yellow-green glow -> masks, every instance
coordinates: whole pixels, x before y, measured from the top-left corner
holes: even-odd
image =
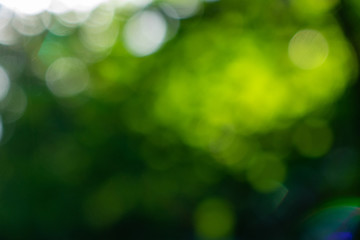
[[[344,39],[336,24],[329,20],[329,26],[323,29],[311,30],[299,30],[294,27],[292,34],[272,42],[263,41],[250,31],[245,32],[240,35],[235,35],[231,32],[222,31],[222,35],[214,34],[215,23],[209,28],[198,27],[195,32],[184,36],[183,43],[171,52],[178,57],[183,64],[179,65],[169,65],[158,89],[158,95],[154,108],[154,115],[157,121],[174,129],[183,137],[184,141],[193,146],[205,148],[217,141],[223,134],[224,129],[233,128],[234,134],[248,135],[270,131],[286,122],[290,123],[295,119],[302,117],[325,104],[330,103],[341,93],[352,76],[354,60],[348,44]],[[212,50],[208,51],[204,41],[212,46]],[[272,55],[275,48],[277,55]],[[198,51],[195,55],[194,48]]]
[[[284,182],[286,175],[286,168],[283,161],[283,157],[270,151],[265,154],[260,143],[250,137],[256,134],[264,134],[283,128],[289,128],[296,120],[333,102],[342,92],[354,75],[355,61],[352,51],[339,28],[332,18],[324,18],[327,23],[326,27],[319,26],[300,29],[295,26],[287,30],[286,34],[279,29],[268,38],[276,38],[276,41],[267,41],[258,36],[256,30],[233,31],[218,30],[223,34],[216,34],[217,24],[197,25],[196,29],[182,36],[182,41],[173,49],[168,49],[182,64],[167,64],[167,68],[161,76],[153,110],[155,121],[175,130],[188,145],[210,151],[217,160],[230,168],[234,174],[245,173],[250,184],[259,192],[273,192]],[[314,129],[300,126],[293,134],[294,145],[302,155],[309,157],[318,157],[328,153],[334,138],[329,127],[319,126]],[[237,20],[225,16],[223,20],[231,26]],[[207,49],[211,45],[211,52]],[[291,136],[288,140],[290,146]]]
[[[200,204],[195,213],[195,217],[194,222],[196,231],[199,236],[206,239],[223,239],[230,236],[233,230],[235,222],[235,215],[230,205],[227,201],[220,199],[209,199]]]

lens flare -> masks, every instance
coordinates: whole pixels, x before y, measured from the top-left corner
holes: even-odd
[[[302,239],[306,239],[321,240],[325,239],[328,240],[349,240],[353,239],[353,235],[359,227],[360,219],[360,215],[359,200],[352,201],[346,200],[341,203],[336,203],[328,204],[327,207],[321,209],[316,212],[311,216],[308,219],[305,223]]]

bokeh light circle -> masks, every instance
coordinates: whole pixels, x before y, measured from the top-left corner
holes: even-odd
[[[74,96],[78,94],[84,90],[87,86],[89,81],[89,74],[86,65],[80,60],[76,58],[70,57],[66,57],[58,59],[53,63],[51,64],[46,73],[46,83],[48,87],[52,93],[59,97],[69,97]]]
[[[231,206],[228,202],[223,199],[213,198],[215,199],[208,199],[201,203],[196,210],[194,222],[197,233],[202,239],[224,239],[227,237],[231,236],[233,229],[235,225],[235,215]]]
[[[134,55],[139,57],[144,56],[151,54],[159,49],[163,43],[165,39],[167,31],[167,26],[166,21],[160,13],[156,11],[145,11],[135,15],[130,19],[129,19],[125,27],[124,32],[124,38],[125,44],[128,50]]]
[[[327,57],[329,52],[329,47],[327,41],[323,35],[319,31],[308,29],[302,30],[296,33],[289,43],[289,56],[291,60],[294,64],[300,68],[305,69],[313,69],[323,64]]]
[[[176,19],[181,19],[188,18],[192,16],[197,13],[201,5],[199,0],[165,0],[163,4],[164,10],[167,14],[169,16]]]
[[[0,66],[0,101],[2,101],[7,95],[9,91],[10,87],[10,81],[7,73],[4,68]]]

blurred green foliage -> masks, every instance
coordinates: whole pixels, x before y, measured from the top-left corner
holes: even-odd
[[[347,226],[346,221],[355,222],[359,218],[358,199],[345,204],[332,203],[330,210],[317,210],[328,201],[359,195],[359,162],[356,132],[358,119],[356,93],[359,89],[356,82],[358,65],[357,58],[360,41],[356,24],[360,19],[360,9],[356,1],[319,0],[237,1],[160,1],[116,7],[105,3],[88,13],[71,11],[59,14],[41,13],[41,17],[14,15],[9,22],[22,21],[22,25],[0,26],[0,137],[0,238],[9,239],[220,239],[354,239],[360,234],[355,224]],[[336,220],[330,223],[325,222],[329,214]],[[16,33],[13,38],[6,26]]]

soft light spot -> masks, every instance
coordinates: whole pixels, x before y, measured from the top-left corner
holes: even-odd
[[[67,11],[69,12],[62,13],[58,15],[57,16],[57,20],[63,25],[67,27],[75,27],[85,22],[87,19],[89,15],[89,12],[85,12]]]
[[[1,115],[0,116],[0,142],[1,142],[3,135],[3,123]]]
[[[286,174],[286,168],[279,157],[271,154],[259,154],[253,158],[248,167],[247,176],[248,180],[257,191],[267,193],[277,190],[282,187],[281,183],[285,180]]]
[[[325,61],[329,53],[329,49],[327,41],[323,35],[319,32],[315,30],[308,29],[302,30],[295,34],[291,40],[289,44],[288,52],[291,60],[294,64],[300,68],[305,69],[313,69],[318,67],[322,65]]]
[[[213,145],[211,149],[214,155],[218,161],[230,167],[234,170],[243,170],[246,166],[247,161],[247,157],[253,152],[256,144],[251,141],[247,139],[235,138],[235,135],[229,135],[221,138],[220,139],[221,142],[217,141],[217,145]]]
[[[188,18],[194,15],[198,10],[200,6],[200,1],[198,0],[166,0],[168,1],[164,1],[164,9],[167,14],[168,15],[173,18],[179,19]]]
[[[304,17],[307,17],[317,15],[325,14],[334,8],[340,1],[338,0],[315,0],[317,1],[309,0],[295,0],[291,1],[291,3],[292,7],[293,6],[297,13]]]
[[[57,17],[55,19],[54,17],[52,23],[48,26],[48,30],[53,34],[59,36],[65,36],[69,35],[73,33],[77,24],[72,24],[66,23],[62,20]]]
[[[224,239],[230,236],[233,230],[235,223],[235,215],[229,203],[222,199],[209,199],[200,204],[200,206],[196,209],[195,216],[195,230],[199,236],[205,239]]]
[[[111,227],[113,224],[117,224],[126,213],[137,205],[138,193],[138,182],[131,178],[127,178],[122,175],[112,177],[97,187],[93,189],[92,193],[90,193],[83,203],[83,212],[85,220],[94,228],[98,229]]]
[[[11,26],[11,24],[8,24],[2,28],[0,28],[0,44],[7,45],[12,45],[16,44],[19,40],[19,35]]]
[[[89,79],[89,74],[87,68],[83,62],[79,59],[70,57],[62,58],[55,61],[48,69],[46,73],[46,82],[48,87],[52,93],[59,97],[70,97],[78,94],[84,90],[87,87]]]
[[[45,27],[42,20],[40,15],[23,15],[17,14],[14,18],[12,22],[12,26],[13,26],[15,30],[17,30],[20,34],[28,36],[33,36],[37,35],[41,33],[45,30]]]
[[[26,109],[27,105],[27,97],[23,89],[18,86],[15,84],[13,84],[7,96],[4,100],[4,104],[5,108],[3,114],[3,120],[9,123],[9,122],[13,122],[19,119],[24,113]]]
[[[298,151],[304,156],[314,158],[320,157],[326,154],[330,149],[332,145],[333,141],[333,135],[331,130],[328,125],[324,122],[318,121],[310,121],[297,127],[294,133],[293,142]]]
[[[113,0],[116,5],[116,6],[121,7],[133,6],[139,8],[140,8],[144,7],[148,5],[153,1],[151,0]]]
[[[0,101],[2,101],[7,95],[10,88],[10,81],[8,75],[4,69],[0,65]]]
[[[108,5],[102,5],[96,9],[92,12],[91,13],[84,24],[83,23],[83,28],[88,29],[95,32],[102,32],[103,30],[108,28],[112,22],[114,17],[114,10],[112,6]]]
[[[113,46],[115,44],[118,34],[119,27],[118,24],[114,23],[107,28],[98,28],[97,31],[93,31],[93,29],[87,28],[82,28],[80,32],[79,33],[79,38],[85,47],[91,52],[102,52],[107,50]]]
[[[159,49],[164,41],[166,36],[167,29],[167,25],[165,20],[161,14],[157,12],[153,11],[145,11],[136,15],[129,20],[126,25],[124,31],[124,38],[125,44],[127,48],[133,55],[138,56],[145,56],[153,53]]]
[[[8,24],[11,20],[13,16],[13,12],[9,9],[3,6],[0,6],[0,29],[1,29],[6,26],[8,25]]]
[[[89,196],[84,203],[84,214],[88,222],[94,227],[100,228],[105,227],[112,224],[118,220],[126,211],[126,206],[124,206],[124,201],[121,195],[117,186],[110,182],[106,184]]]

